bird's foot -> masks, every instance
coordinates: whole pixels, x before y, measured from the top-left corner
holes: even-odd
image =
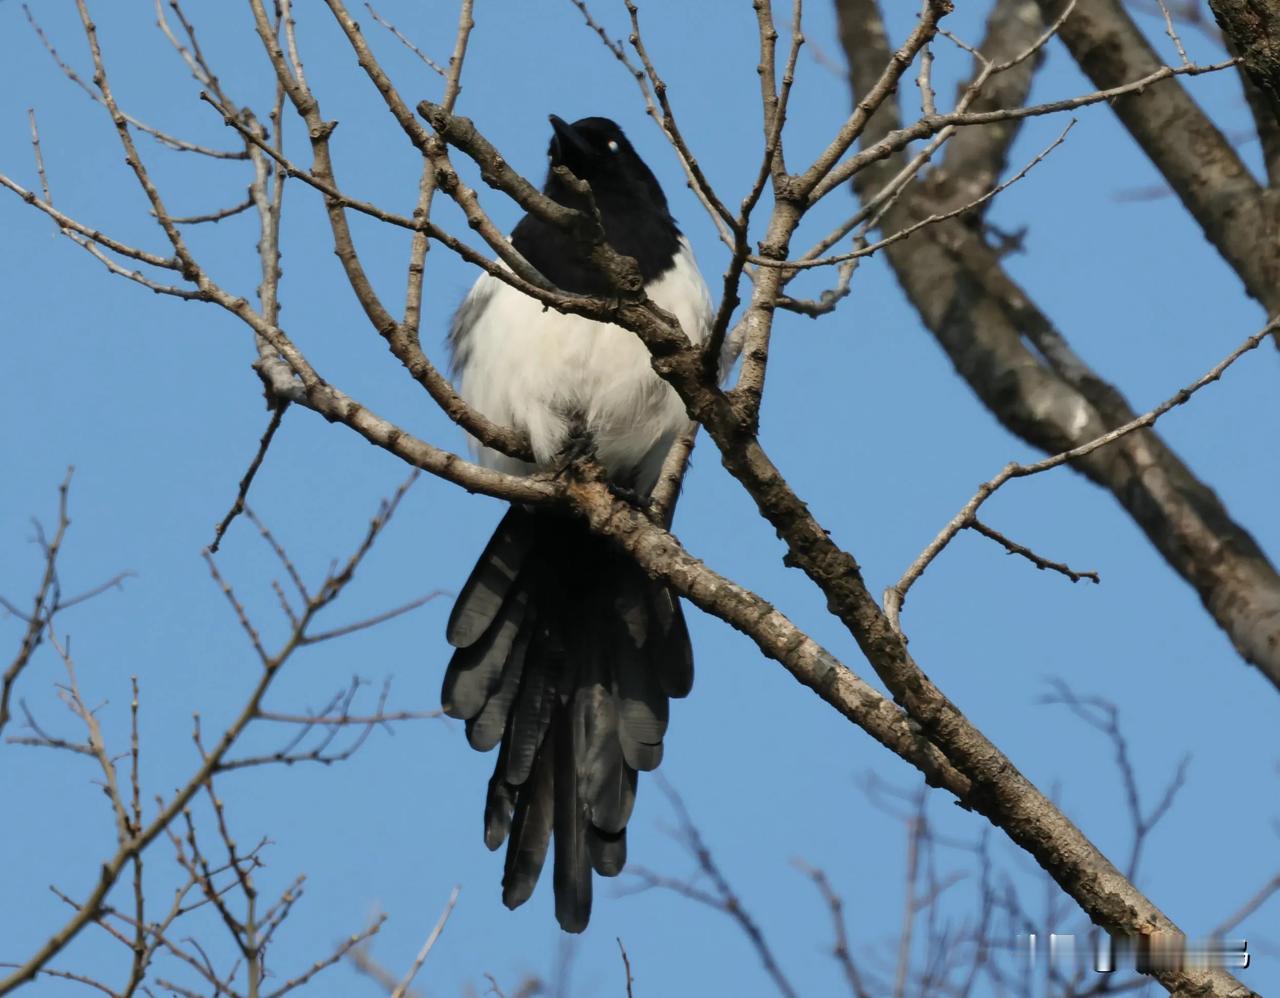
[[[577,462],[592,458],[596,455],[596,445],[592,432],[581,422],[576,420],[571,423],[563,444],[555,460],[554,470],[557,477],[565,475]]]
[[[612,495],[634,507],[645,511],[649,506],[649,499],[633,488],[612,482],[607,482],[606,485]]]

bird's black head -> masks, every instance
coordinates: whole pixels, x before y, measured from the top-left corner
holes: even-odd
[[[680,233],[668,210],[666,199],[657,181],[615,122],[603,117],[588,117],[569,124],[552,114],[553,137],[549,149],[551,169],[543,191],[556,202],[583,212],[589,209],[587,199],[559,176],[554,168],[562,166],[591,187],[591,196],[602,222],[606,241],[615,251],[635,259],[646,283],[671,269],[679,251]],[[579,294],[606,294],[612,287],[584,254],[584,247],[576,236],[529,213],[512,231],[513,246],[536,268],[559,288]]]
[[[553,133],[548,152],[551,167],[564,166],[578,178],[588,182],[597,201],[613,202],[613,207],[621,207],[618,202],[650,207],[665,215],[668,209],[665,197],[655,177],[636,152],[618,125],[606,117],[586,117],[570,124],[555,115],[550,115]],[[547,192],[561,201],[557,179],[552,172],[547,183]]]

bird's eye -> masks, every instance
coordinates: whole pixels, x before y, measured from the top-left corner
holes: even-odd
[[[615,140],[610,140],[607,144],[608,150],[612,153],[617,153],[619,149],[619,143]]]

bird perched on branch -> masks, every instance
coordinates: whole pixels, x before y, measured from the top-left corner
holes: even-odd
[[[659,766],[668,719],[668,698],[687,696],[693,680],[691,647],[679,602],[672,590],[648,577],[625,553],[567,513],[511,506],[457,598],[446,633],[455,650],[444,677],[442,700],[446,714],[466,720],[466,736],[476,750],[499,748],[484,813],[484,838],[490,850],[508,841],[502,899],[513,909],[531,896],[553,839],[556,918],[564,931],[581,932],[589,922],[593,873],[616,876],[626,861],[626,826],[634,804],[638,772]],[[588,448],[616,488],[648,497],[675,438],[690,424],[683,405],[672,388],[653,372],[649,352],[636,335],[616,325],[556,312],[487,273],[476,282],[455,316],[449,339],[460,395],[489,420],[527,433],[536,462],[530,464],[478,447],[478,461],[516,475],[555,467],[565,453]],[[606,242],[617,252],[636,259],[649,298],[676,318],[691,341],[705,341],[712,320],[707,289],[655,177],[614,122],[595,116],[569,124],[552,115],[551,168],[543,192],[565,207],[598,211]],[[611,288],[574,235],[530,213],[514,229],[511,242],[524,258],[561,290],[582,294],[608,294]],[[589,196],[572,179],[590,184]]]

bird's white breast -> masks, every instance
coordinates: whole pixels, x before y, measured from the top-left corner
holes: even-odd
[[[673,439],[688,423],[685,408],[672,388],[653,372],[648,351],[635,334],[621,327],[554,311],[486,273],[475,283],[459,314],[468,327],[455,345],[459,392],[468,403],[492,421],[527,432],[539,467],[548,468],[564,447],[572,418],[581,418],[592,437],[598,458],[609,472],[643,493],[651,489]],[[699,343],[707,337],[711,320],[710,296],[684,237],[672,266],[645,288],[651,300],[676,317],[691,340]],[[529,466],[472,443],[480,464],[514,473],[528,473]]]

